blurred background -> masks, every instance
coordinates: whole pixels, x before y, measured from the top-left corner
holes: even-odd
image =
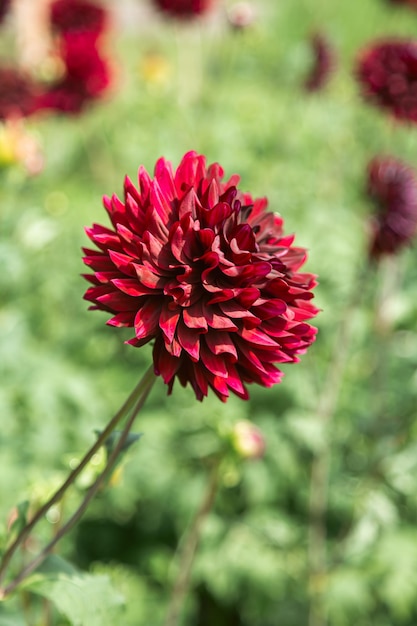
[[[192,391],[176,385],[170,398],[159,379],[134,427],[144,437],[130,449],[107,488],[100,493],[77,528],[63,541],[58,552],[84,571],[106,575],[125,600],[103,624],[134,626],[163,624],[175,570],[176,549],[203,497],[207,480],[207,459],[216,454],[236,422],[250,419],[261,431],[266,445],[262,458],[252,461],[234,455],[224,464],[217,496],[203,528],[181,624],[185,626],[349,626],[414,626],[417,622],[417,328],[417,251],[411,248],[367,275],[361,287],[356,287],[357,273],[367,266],[368,221],[373,208],[365,192],[367,162],[376,155],[389,153],[417,166],[417,127],[402,125],[362,99],[353,73],[358,52],[379,37],[414,36],[417,32],[417,13],[412,7],[383,0],[336,2],[329,0],[257,0],[238,4],[232,0],[218,0],[200,14],[184,19],[159,10],[151,0],[95,0],[108,11],[108,23],[98,45],[108,73],[102,87],[61,110],[49,100],[44,108],[26,117],[4,115],[0,131],[0,517],[3,536],[13,507],[20,501],[43,502],[117,410],[151,361],[151,346],[135,349],[123,343],[132,333],[105,325],[106,314],[87,312],[81,248],[89,244],[83,228],[95,222],[107,224],[101,196],[122,193],[125,173],[135,180],[141,163],[150,171],[162,154],[176,166],[184,153],[192,148],[241,177],[240,189],[269,199],[269,209],[283,215],[286,233],[296,232],[296,243],[310,250],[306,270],[319,275],[316,292],[318,339],[298,365],[284,366],[285,381],[271,389],[251,388],[248,402],[232,397],[224,406],[213,394],[199,404]],[[50,97],[61,86],[62,61],[52,33],[45,48],[45,18],[28,16],[30,1],[18,0],[0,25],[0,64],[28,71]],[[336,410],[329,425],[316,412],[351,292],[362,289],[362,305],[354,310],[348,360]],[[324,454],[330,460],[322,523],[325,529],[326,569],[318,574],[311,569],[311,533],[316,523],[310,505],[312,463]],[[52,535],[102,465],[99,455],[77,486],[25,548],[30,552]],[[318,61],[310,37],[319,32],[327,42],[332,72],[315,89],[305,87]],[[27,599],[18,598],[0,610],[0,625],[45,624],[21,617]],[[324,598],[326,621],[314,622],[311,606],[315,593]],[[67,625],[66,617],[54,612],[48,624]]]

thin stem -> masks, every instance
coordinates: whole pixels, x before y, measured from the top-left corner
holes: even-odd
[[[4,598],[7,596],[26,578],[39,566],[61,538],[69,532],[87,509],[90,502],[96,494],[105,480],[109,475],[113,468],[118,456],[124,445],[128,436],[130,430],[137,415],[143,406],[155,380],[153,370],[149,368],[142,381],[143,385],[142,389],[142,393],[135,406],[113,450],[103,471],[98,477],[88,491],[81,504],[75,512],[61,528],[54,538],[50,542],[32,561],[27,564],[8,586],[3,589],[0,597]]]
[[[0,584],[3,579],[8,565],[17,549],[27,537],[34,527],[50,508],[50,507],[61,499],[67,490],[74,482],[78,476],[116,427],[119,422],[131,408],[140,396],[153,369],[151,367],[146,373],[117,413],[114,416],[92,446],[85,455],[75,469],[71,472],[66,480],[63,484],[35,514],[20,532],[14,541],[5,552],[0,567]]]
[[[328,488],[331,460],[331,450],[328,431],[336,409],[350,348],[355,314],[359,306],[363,293],[363,281],[364,275],[360,274],[353,284],[353,291],[340,324],[334,345],[334,351],[331,357],[327,376],[318,403],[317,414],[323,426],[327,429],[325,441],[313,458],[311,470],[309,508],[309,535],[308,539],[309,577],[309,588],[311,596],[309,620],[309,626],[325,626],[327,622],[325,603],[325,589],[327,570],[327,553],[326,548],[327,538],[326,519],[328,496]]]
[[[213,505],[217,491],[219,482],[219,463],[218,461],[212,470],[204,497],[195,515],[179,553],[178,574],[172,589],[167,615],[165,622],[165,626],[177,626],[185,599],[189,588],[192,568],[202,528],[205,521]]]

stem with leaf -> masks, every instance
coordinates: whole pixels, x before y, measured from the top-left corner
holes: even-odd
[[[131,415],[113,451],[109,457],[106,467],[89,490],[80,506],[70,519],[61,528],[53,539],[36,558],[31,561],[9,585],[0,591],[0,597],[3,598],[14,590],[16,586],[38,566],[61,538],[68,532],[81,516],[105,479],[110,472],[127,438],[131,427],[136,416],[142,407],[151,389],[155,379],[152,366],[147,371],[121,408],[115,415],[104,430],[100,434],[97,440],[84,456],[78,465],[69,475],[63,484],[36,513],[20,532],[4,554],[0,568],[0,582],[4,577],[8,566],[16,550],[26,539],[34,527],[53,505],[61,499],[69,487],[74,484],[75,480],[101,446],[103,446],[120,421],[131,411]]]

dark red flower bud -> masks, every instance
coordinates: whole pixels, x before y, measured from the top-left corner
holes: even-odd
[[[417,231],[417,179],[416,172],[402,162],[392,157],[376,157],[368,164],[368,171],[367,192],[374,202],[377,210],[372,221],[372,229],[370,247],[370,258],[377,258],[385,254],[395,254],[404,246],[411,242]]]
[[[316,33],[310,39],[311,48],[313,59],[313,64],[310,72],[304,84],[306,89],[309,91],[317,91],[321,89],[327,84],[336,64],[336,57],[334,49],[326,37],[322,34]]]

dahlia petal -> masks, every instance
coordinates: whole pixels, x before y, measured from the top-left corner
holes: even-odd
[[[103,249],[107,249],[111,245],[118,247],[120,247],[120,240],[118,235],[113,231],[107,228],[94,224],[92,228],[86,228],[85,230],[88,236],[99,248]]]
[[[107,307],[111,310],[116,312],[131,311],[137,306],[136,300],[127,295],[117,291],[108,292],[101,295],[95,296],[95,301]],[[107,291],[109,288],[107,286]]]
[[[178,322],[180,318],[180,309],[171,310],[169,307],[169,303],[165,302],[162,308],[159,320],[159,326],[163,332],[168,341],[171,342],[174,338],[177,327]]]
[[[193,329],[189,329],[181,320],[178,325],[176,334],[178,341],[183,349],[188,353],[193,361],[197,362],[199,358],[200,354],[200,334]]]
[[[141,193],[139,191],[133,183],[129,176],[125,176],[124,183],[124,187],[125,195],[130,195],[135,202],[140,205],[141,205],[142,201]]]
[[[136,263],[132,263],[134,268],[138,279],[141,284],[142,285],[151,289],[158,290],[162,289],[166,281],[162,278],[144,266]]]
[[[183,192],[189,189],[190,186],[196,188],[199,181],[205,178],[206,171],[205,164],[205,158],[194,151],[189,151],[183,158],[176,171],[174,179],[178,197]]]
[[[211,332],[206,334],[204,338],[207,346],[212,353],[216,355],[225,354],[229,354],[236,360],[238,359],[238,355],[237,350],[232,338],[228,332],[216,331],[212,330]]]
[[[165,383],[168,384],[174,377],[181,365],[181,360],[169,354],[166,350],[163,342],[156,340],[153,350],[155,373],[161,376]]]
[[[198,301],[187,308],[183,308],[183,320],[186,326],[187,326],[191,329],[199,329],[203,332],[207,332],[208,326],[207,320],[204,315],[202,301]]]
[[[134,320],[135,316],[133,312],[129,311],[129,312],[125,311],[117,314],[106,322],[108,326],[109,325],[117,327],[132,327],[134,324]]]
[[[212,385],[211,385],[216,394],[219,396],[222,401],[226,401],[230,394],[229,395],[229,390],[226,382],[224,378],[219,376],[214,376],[213,378]]]
[[[206,228],[202,229],[200,229],[197,234],[198,234],[198,238],[201,244],[204,249],[210,249],[214,241],[215,237],[213,230]]]
[[[202,219],[205,227],[213,228],[218,227],[231,215],[232,209],[230,205],[224,202],[220,202],[211,209],[206,209],[204,206],[201,212]]]
[[[198,202],[197,196],[194,188],[190,188],[184,196],[179,204],[178,213],[180,219],[188,215],[190,215],[193,219],[197,219],[197,209],[196,209]]]
[[[170,203],[163,193],[156,179],[155,178],[151,185],[150,196],[150,201],[154,209],[163,223],[168,224],[172,213],[172,209]]]
[[[108,253],[111,260],[118,269],[124,274],[131,276],[135,276],[135,272],[134,265],[132,261],[132,257],[128,256],[128,255],[113,251],[114,250],[109,250]]]
[[[161,299],[149,298],[148,299],[137,312],[134,321],[135,334],[137,339],[143,339],[147,338],[151,339],[155,334],[157,330],[160,314]]]
[[[151,186],[151,180],[149,174],[143,166],[140,166],[138,173],[138,181],[140,189],[140,196],[138,201],[142,201],[148,197],[150,192]],[[132,186],[134,189],[133,185]]]
[[[228,317],[220,314],[220,309],[217,313],[212,306],[209,307],[204,305],[203,306],[204,317],[206,318],[208,325],[212,328],[220,330],[225,330],[234,331],[238,329],[237,325]]]
[[[179,358],[180,357],[182,353],[182,349],[181,345],[175,336],[170,342],[168,340],[164,339],[165,350],[166,349],[168,353],[175,357]]]
[[[160,158],[156,163],[154,171],[155,177],[158,181],[161,190],[165,198],[170,202],[174,200],[176,196],[176,193],[171,163],[167,161],[163,158]]]
[[[226,302],[220,302],[219,307],[224,314],[228,317],[236,319],[246,319],[251,318],[256,319],[256,316],[250,311],[245,308],[234,300],[231,300]]]
[[[283,300],[279,299],[271,299],[267,300],[263,299],[258,303],[254,303],[253,307],[255,314],[263,320],[274,318],[285,313],[287,309],[287,304]]]
[[[137,280],[133,279],[116,278],[111,281],[116,288],[130,296],[135,297],[150,295],[154,293],[154,290],[148,287],[141,285]]]
[[[206,193],[208,207],[211,209],[219,202],[219,186],[215,178],[213,178],[210,182],[209,186]]]
[[[222,269],[223,273],[227,276],[233,278],[239,278],[240,282],[258,280],[267,276],[271,271],[271,263],[267,262],[258,262],[250,265],[236,266],[228,268]]]
[[[239,336],[243,339],[249,343],[258,345],[266,347],[277,348],[277,343],[270,337],[263,332],[258,328],[254,328],[250,329],[244,328],[239,331]]]
[[[208,350],[202,342],[200,351],[201,361],[205,366],[213,375],[223,377],[227,377],[228,374],[225,360],[223,356],[215,355],[212,351]]]
[[[245,400],[249,399],[249,395],[241,380],[236,368],[232,364],[228,364],[228,375],[226,381],[228,387],[236,394],[241,398]]]
[[[110,282],[119,276],[119,272],[114,271],[113,267],[113,271],[96,271],[95,276],[99,283],[106,284]]]

